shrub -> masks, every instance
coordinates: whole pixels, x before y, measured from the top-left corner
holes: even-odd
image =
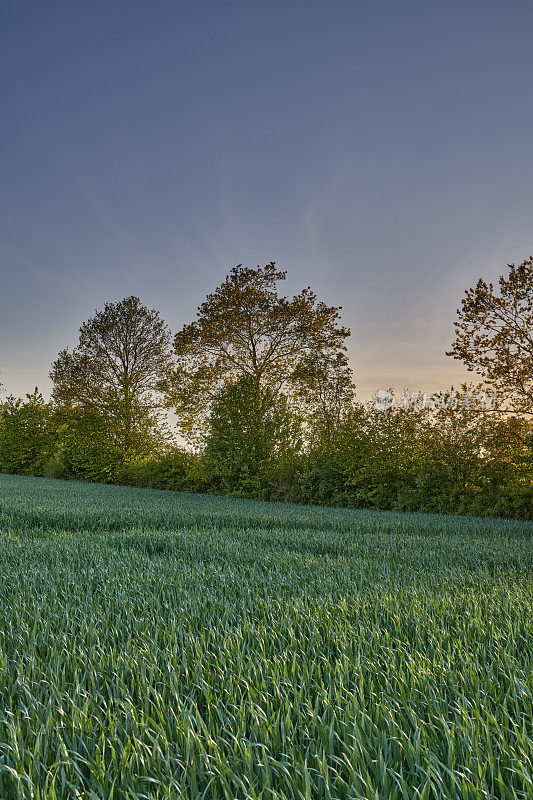
[[[43,398],[36,388],[33,394],[27,394],[25,399],[9,397],[3,407],[0,429],[0,470],[8,473],[38,476],[44,474],[49,464],[56,458],[58,449],[58,433],[52,408]]]
[[[154,458],[140,463],[126,465],[120,470],[119,482],[124,484],[147,488],[199,492],[206,489],[206,483],[199,455],[177,448]]]

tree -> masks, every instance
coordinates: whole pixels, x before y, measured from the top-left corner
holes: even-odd
[[[124,459],[128,460],[150,449],[162,422],[160,410],[162,403],[155,393],[159,382],[168,369],[171,343],[170,332],[157,311],[146,308],[137,297],[130,296],[117,303],[106,303],[103,311],[99,311],[81,327],[78,345],[72,353],[66,349],[60,352],[49,373],[53,383],[53,400],[59,405],[102,415],[113,430],[113,437]]]
[[[220,390],[211,407],[204,459],[209,479],[214,482],[215,488],[228,491],[257,489],[271,481],[278,467],[289,455],[298,451],[301,445],[301,427],[299,419],[291,412],[285,394],[277,394],[267,386],[258,394],[256,383],[251,376],[245,374]]]
[[[174,339],[176,363],[165,384],[168,405],[176,409],[182,434],[190,437],[207,422],[211,402],[224,386],[232,383],[242,376],[247,376],[254,385],[257,396],[261,396],[266,387],[275,397],[284,392],[289,396],[311,376],[303,369],[304,362],[311,355],[320,353],[333,355],[346,349],[343,343],[350,331],[338,324],[340,308],[319,302],[309,286],[291,299],[278,296],[277,283],[285,279],[287,272],[277,270],[274,262],[254,269],[239,265],[234,267],[221,285],[199,306],[196,321],[184,326]],[[257,413],[261,414],[262,403],[258,403]]]
[[[499,277],[499,294],[492,284],[479,279],[475,287],[466,290],[455,326],[455,339],[450,350],[447,354],[463,362],[469,370],[479,373],[508,403],[508,410],[520,413],[533,414],[533,257],[518,265],[508,264],[509,273]]]

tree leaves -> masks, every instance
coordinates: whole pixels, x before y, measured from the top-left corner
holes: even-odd
[[[496,389],[507,402],[509,410],[533,415],[533,257],[516,266],[508,263],[509,273],[499,277],[499,295],[492,284],[479,279],[475,287],[466,291],[455,327],[455,339],[450,350],[447,354],[463,362],[469,371],[475,371],[486,379],[488,383]]]
[[[338,324],[340,308],[320,302],[308,286],[291,299],[278,296],[277,284],[286,278],[285,271],[277,270],[274,261],[263,267],[251,268],[240,265],[234,267],[221,285],[205,299],[198,309],[197,320],[183,327],[174,339],[176,361],[174,368],[169,371],[165,385],[168,406],[176,408],[181,431],[191,437],[206,421],[210,404],[222,386],[246,374],[261,387],[267,386],[276,394],[283,392],[290,394],[300,384],[301,366],[313,353],[333,354],[345,349],[344,342],[350,331]]]
[[[155,395],[162,377],[167,372],[170,361],[170,332],[157,311],[146,308],[137,297],[131,296],[117,303],[106,303],[104,308],[81,326],[78,347],[71,353],[66,349],[60,352],[57,359],[52,365],[50,376],[54,384],[53,399],[60,406],[100,413],[111,423],[114,435],[124,456],[128,458],[148,446],[154,432],[162,433],[160,409],[163,401]]]

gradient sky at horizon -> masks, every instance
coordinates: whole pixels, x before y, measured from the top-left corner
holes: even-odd
[[[160,311],[174,332],[194,318],[197,306],[237,262],[252,266],[274,261],[289,272],[284,290],[291,295],[309,284],[325,302],[343,305],[343,323],[351,327],[350,358],[361,399],[383,386],[435,392],[467,377],[460,364],[443,355],[453,337],[453,320],[463,292],[481,276],[495,281],[508,262],[521,262],[533,253],[533,50],[531,40],[533,5],[528,2],[299,2],[186,2],[122,0],[85,2],[4,0],[0,12],[0,88],[3,105],[0,132],[0,376],[5,392],[21,395],[37,386],[49,395],[48,368],[60,348],[76,345],[78,326],[105,303],[133,294]]]

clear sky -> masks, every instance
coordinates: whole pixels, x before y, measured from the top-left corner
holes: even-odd
[[[8,392],[49,391],[48,366],[62,347],[75,345],[80,324],[105,303],[134,293],[161,313],[174,331],[194,318],[197,306],[237,262],[252,266],[274,260],[288,271],[286,294],[310,285],[327,303],[343,305],[343,322],[352,328],[349,353],[361,399],[386,386],[434,391],[464,379],[462,367],[443,353],[451,341],[455,312],[463,293],[480,275],[494,280],[509,261],[522,261],[533,253],[533,4],[528,0],[442,2],[306,0],[221,1],[139,0],[3,0],[0,7],[0,377]]]

